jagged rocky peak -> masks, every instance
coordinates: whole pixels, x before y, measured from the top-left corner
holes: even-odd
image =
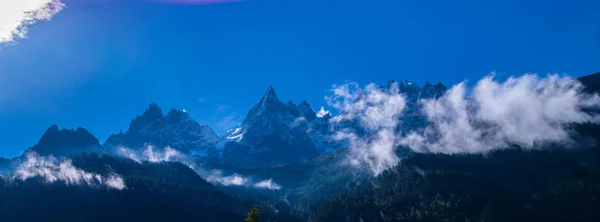
[[[154,102],[151,102],[148,107],[142,115],[142,117],[145,117],[151,119],[157,119],[162,117],[163,115],[161,108]]]
[[[74,130],[72,129],[65,129],[59,130],[58,125],[53,125],[47,129],[40,139],[37,144],[27,150],[30,151],[34,151],[41,155],[66,155],[78,152],[82,152],[88,150],[94,150],[100,147],[98,139],[85,129],[80,127]]]
[[[426,81],[422,89],[420,97],[423,98],[433,98],[438,96],[434,86],[430,83],[427,81]]]
[[[266,91],[262,98],[261,97],[261,101],[262,103],[273,102],[280,102],[274,89],[272,86],[269,86]]]
[[[433,86],[430,82],[426,81],[423,87],[424,88],[432,88]]]
[[[308,122],[309,120],[309,122],[313,120],[317,117],[316,114],[310,105],[306,100],[303,100],[299,106],[298,107],[300,114],[304,117],[305,117]]]
[[[421,89],[418,84],[408,80],[404,80],[401,84],[399,88],[401,93],[406,93],[408,96],[417,95],[420,93]]]
[[[287,103],[288,106],[293,107],[297,107],[293,101],[289,100]]]
[[[399,92],[404,93],[414,93],[419,91],[420,87],[416,84],[415,83],[408,80],[406,80],[399,82],[395,80],[388,80],[386,85],[385,85],[380,86],[385,89],[391,89],[393,86],[398,87]]]
[[[303,100],[298,107],[301,109],[312,109],[309,103],[305,100]]]
[[[439,82],[433,87],[437,90],[443,91],[447,90],[447,88],[443,83]]]
[[[137,131],[142,129],[147,125],[150,123],[163,117],[163,114],[161,108],[154,102],[152,102],[141,116],[136,116],[131,122],[129,127],[129,131]]]
[[[111,135],[106,141],[105,145],[109,150],[123,146],[133,149],[143,149],[149,144],[161,149],[168,146],[181,152],[195,152],[197,151],[201,153],[210,148],[218,141],[219,137],[210,127],[201,125],[190,117],[186,110],[181,109],[170,109],[168,113],[164,115],[156,103],[151,103],[144,113],[140,116],[136,116],[131,122],[131,126],[127,132]]]
[[[275,164],[296,163],[305,161],[314,158],[319,154],[319,150],[315,146],[305,131],[297,129],[299,118],[304,116],[307,120],[315,118],[316,115],[308,103],[304,100],[298,107],[291,102],[285,103],[279,100],[274,89],[270,85],[261,99],[249,112],[241,127],[228,133],[226,137],[229,141],[223,145],[222,156],[222,162],[228,163],[268,165]]]
[[[294,106],[290,106],[285,104],[279,100],[275,91],[273,87],[269,86],[262,97],[259,101],[248,113],[245,120],[245,123],[248,123],[248,121],[252,121],[257,118],[261,118],[279,113],[285,112],[285,110],[294,110],[297,108]]]
[[[172,122],[177,122],[184,121],[192,119],[191,118],[187,112],[186,110],[182,110],[174,109],[174,108],[170,110],[166,116],[167,121]]]
[[[440,82],[438,82],[434,87],[434,89],[436,93],[436,97],[440,97],[441,96],[446,92],[448,88],[443,84]]]
[[[414,100],[420,98],[432,98],[441,96],[448,88],[440,82],[434,85],[427,81],[423,85],[422,87],[415,83],[411,81],[407,80],[401,81],[403,82],[398,82],[394,80],[389,80],[386,85],[381,87],[387,87],[389,90],[396,83],[400,93],[406,94],[409,98]]]

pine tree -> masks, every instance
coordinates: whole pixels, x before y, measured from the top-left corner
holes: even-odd
[[[259,212],[257,206],[253,206],[251,210],[247,215],[247,216],[245,220],[247,222],[259,222]]]

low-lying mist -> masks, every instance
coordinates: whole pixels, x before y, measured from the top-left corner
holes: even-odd
[[[36,177],[40,177],[44,179],[44,181],[49,183],[62,182],[68,185],[106,186],[107,187],[119,190],[127,188],[121,175],[114,173],[103,175],[87,172],[73,165],[70,159],[65,158],[60,160],[52,156],[40,156],[34,152],[27,152],[24,160],[17,166],[12,174],[11,179],[16,180],[25,180]]]

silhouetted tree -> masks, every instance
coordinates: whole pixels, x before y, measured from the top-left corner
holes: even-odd
[[[248,213],[246,218],[245,221],[248,222],[259,222],[259,214],[257,206],[253,206],[253,207],[249,213]]]

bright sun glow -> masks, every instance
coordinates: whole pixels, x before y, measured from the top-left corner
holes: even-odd
[[[26,36],[27,26],[33,24],[39,20],[49,20],[54,15],[60,11],[65,6],[58,0],[0,0],[0,43],[15,41],[15,38],[23,38]]]

